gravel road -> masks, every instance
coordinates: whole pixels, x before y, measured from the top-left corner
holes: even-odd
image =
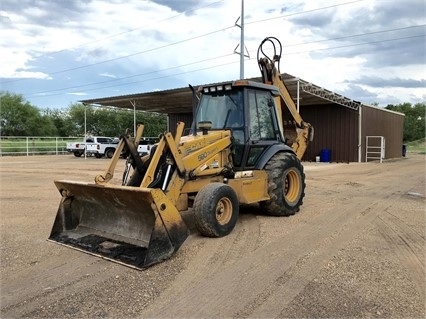
[[[242,207],[236,228],[229,236],[214,239],[201,237],[194,228],[191,210],[182,214],[192,234],[176,254],[170,259],[142,272],[47,241],[61,198],[53,183],[54,178],[89,182],[107,167],[108,159],[76,158],[70,155],[58,156],[0,157],[1,261],[1,318],[280,318],[426,318],[425,251],[425,172],[425,155],[409,153],[407,157],[378,163],[304,163],[307,183],[306,194],[301,211],[292,217],[266,217],[256,205]],[[120,160],[119,167],[124,167],[124,161]],[[115,181],[122,174],[117,171]]]

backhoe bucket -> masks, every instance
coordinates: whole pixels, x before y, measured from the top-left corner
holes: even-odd
[[[188,230],[179,213],[173,204],[160,189],[156,189],[122,186],[106,186],[88,183],[64,181],[55,181],[56,186],[62,195],[62,199],[57,214],[49,239],[51,241],[135,268],[142,269],[166,259],[175,253],[188,236]]]

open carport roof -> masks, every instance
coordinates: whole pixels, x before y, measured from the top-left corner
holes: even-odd
[[[81,100],[81,103],[99,106],[122,108],[169,114],[180,113],[192,113],[192,93],[189,87],[142,93],[128,95],[116,96],[95,99]],[[296,100],[298,84],[299,82],[299,91],[300,105],[316,105],[333,103],[357,110],[361,103],[350,99],[286,73],[281,75],[291,96]],[[249,78],[249,80],[261,82],[261,77]]]

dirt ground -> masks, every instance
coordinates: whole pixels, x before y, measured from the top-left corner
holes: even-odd
[[[292,217],[271,217],[262,215],[257,206],[242,207],[238,224],[229,236],[215,239],[200,237],[195,229],[190,211],[183,214],[192,234],[171,259],[142,271],[136,270],[47,241],[61,198],[53,183],[54,179],[90,181],[107,167],[108,159],[76,158],[70,155],[58,156],[0,157],[1,243],[1,318],[232,318],[422,318],[426,317],[425,302],[425,155],[409,154],[404,158],[377,163],[354,163],[348,164],[304,163],[306,175],[306,196],[301,211]],[[124,167],[124,161],[120,160],[119,167]]]

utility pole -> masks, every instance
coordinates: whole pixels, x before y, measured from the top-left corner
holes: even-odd
[[[87,137],[87,104],[83,104],[84,106],[84,135],[83,142],[86,143]],[[86,146],[86,144],[83,145],[85,145],[84,150],[84,158],[87,159]]]
[[[241,0],[241,16],[236,20],[235,25],[236,26],[237,26],[241,29],[240,44],[238,44],[234,50],[234,54],[235,53],[240,55],[240,79],[244,79],[244,58],[249,56],[248,51],[246,56],[245,52],[246,48],[244,42],[244,0]],[[238,45],[240,48],[239,52],[237,52]],[[238,22],[241,18],[241,22],[239,25]]]
[[[244,0],[241,0],[241,28],[240,47],[240,78],[241,80],[244,79],[244,51],[245,47],[244,42]]]

